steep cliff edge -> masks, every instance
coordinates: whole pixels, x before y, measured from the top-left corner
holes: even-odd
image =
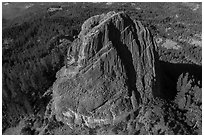
[[[158,59],[156,51],[156,46],[149,31],[138,21],[134,21],[127,15],[123,12],[116,13],[114,12],[108,12],[110,13],[94,16],[85,21],[83,25],[80,33],[77,38],[68,49],[66,65],[56,74],[57,79],[53,85],[53,112],[56,116],[57,120],[67,124],[71,127],[75,125],[85,125],[91,128],[98,126],[117,123],[124,119],[128,115],[138,110],[141,105],[147,105],[153,98],[153,96],[159,94],[159,80],[157,79],[158,71]]]

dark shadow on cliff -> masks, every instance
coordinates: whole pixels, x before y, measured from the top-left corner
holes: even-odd
[[[125,71],[127,76],[127,80],[126,83],[129,89],[129,96],[131,96],[133,91],[135,92],[138,103],[139,103],[141,98],[139,93],[136,88],[136,72],[134,68],[133,62],[132,55],[131,51],[128,49],[127,45],[123,44],[120,40],[121,36],[121,32],[111,23],[108,27],[109,27],[109,35],[110,39],[118,53],[118,57],[119,56],[121,60],[124,65]]]
[[[161,82],[161,93],[160,97],[161,97],[168,100],[173,100],[175,97],[177,93],[177,85],[178,77],[183,73],[189,73],[189,75],[193,76],[195,80],[196,81],[200,81],[202,84],[202,66],[195,65],[191,64],[175,64],[167,62],[161,61],[159,61],[160,65],[161,74],[160,78]]]

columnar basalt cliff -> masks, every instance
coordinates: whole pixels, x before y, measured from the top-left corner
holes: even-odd
[[[157,95],[159,92],[159,80],[157,80],[158,70],[158,59],[156,51],[156,46],[149,31],[138,21],[134,21],[127,15],[123,12],[108,12],[110,13],[94,16],[85,21],[83,25],[80,33],[77,38],[68,49],[66,65],[57,73],[57,79],[53,86],[53,109],[58,121],[61,121],[67,124],[71,127],[83,124],[91,128],[102,125],[118,123],[129,114],[139,110],[140,106],[148,103],[153,99],[153,95]]]

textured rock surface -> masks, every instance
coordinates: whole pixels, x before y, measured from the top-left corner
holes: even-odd
[[[156,47],[149,31],[138,21],[134,21],[128,16],[122,12],[117,13],[113,12],[108,12],[110,13],[95,16],[90,18],[82,24],[82,29],[76,40],[72,44],[68,50],[66,66],[63,67],[57,74],[57,79],[53,86],[53,104],[54,112],[58,121],[61,121],[67,124],[71,127],[78,124],[83,124],[91,128],[102,125],[119,123],[122,120],[129,114],[139,109],[141,104],[146,104],[153,99],[153,95],[159,94],[158,83],[156,77],[158,69],[157,66],[157,60]]]

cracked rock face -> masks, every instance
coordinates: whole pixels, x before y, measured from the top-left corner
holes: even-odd
[[[157,62],[156,47],[152,39],[150,32],[138,21],[133,21],[129,16],[122,12],[117,13],[113,12],[108,12],[110,13],[95,16],[90,18],[82,24],[82,29],[77,39],[72,44],[68,50],[67,55],[67,60],[66,64],[57,74],[57,79],[53,86],[53,105],[57,120],[65,123],[72,127],[77,124],[83,124],[91,128],[98,126],[117,123],[124,119],[127,115],[139,109],[140,105],[147,103],[153,99],[153,94],[159,91],[157,84],[156,77],[158,70],[156,66]]]

